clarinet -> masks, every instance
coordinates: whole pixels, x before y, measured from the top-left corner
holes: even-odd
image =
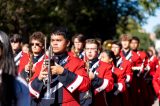
[[[85,99],[92,98],[92,93],[90,88],[88,91],[87,90],[83,98]],[[86,71],[87,69],[87,73],[89,76],[89,70],[90,72],[89,67],[89,61],[87,61],[85,65]]]
[[[32,58],[32,54],[28,55],[30,56],[29,59],[29,64],[28,62],[29,66],[28,74],[26,80],[28,83],[30,81],[30,77],[31,79],[33,72],[32,74],[33,63]]]
[[[78,50],[74,48],[72,49],[75,57],[79,57],[80,53],[79,55],[79,50]]]

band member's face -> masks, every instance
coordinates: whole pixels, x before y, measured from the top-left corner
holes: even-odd
[[[20,42],[16,41],[11,41],[11,44],[12,50],[16,51],[16,50],[20,49],[21,45]]]
[[[69,41],[64,38],[64,36],[60,35],[54,35],[54,33],[51,37],[51,45],[53,48],[53,52],[58,54],[61,53],[65,52],[67,48],[68,44],[69,46]]]
[[[130,44],[130,48],[133,50],[137,50],[139,45],[138,41],[134,40],[132,40]]]
[[[25,46],[24,47],[23,45],[22,50],[24,53],[29,53],[29,47]]]
[[[98,48],[96,44],[88,43],[85,45],[85,52],[88,59],[91,60],[98,56]]]
[[[79,50],[83,49],[83,43],[78,40],[78,38],[75,38],[74,40],[74,44],[75,50]]]
[[[147,51],[149,59],[151,56],[153,56],[153,52],[151,51]]]
[[[35,54],[39,54],[42,50],[43,46],[42,43],[37,40],[33,39],[31,42],[31,49],[34,55]]]
[[[118,45],[114,44],[112,44],[112,48],[111,49],[114,53],[115,56],[119,55],[120,51],[120,47]]]
[[[110,58],[106,52],[102,52],[100,55],[100,60],[107,63],[111,63],[112,62],[112,58]]]
[[[121,41],[122,47],[124,49],[128,49],[129,47],[130,42],[128,41]]]

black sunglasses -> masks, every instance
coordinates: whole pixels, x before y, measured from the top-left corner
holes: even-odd
[[[34,45],[37,46],[41,47],[42,45],[39,43],[32,43],[29,45],[34,46]]]
[[[20,41],[18,40],[10,40],[11,43],[18,43]]]

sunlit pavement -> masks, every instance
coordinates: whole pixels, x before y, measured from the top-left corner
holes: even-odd
[[[159,106],[159,100],[157,98],[152,106]]]

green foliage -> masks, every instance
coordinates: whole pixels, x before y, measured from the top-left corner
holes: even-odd
[[[50,34],[52,30],[55,26],[64,26],[68,27],[71,32],[71,35],[76,32],[80,32],[85,34],[90,37],[95,35],[103,39],[110,39],[119,34],[120,33],[124,33],[132,30],[133,26],[137,26],[133,28],[136,29],[138,28],[144,23],[146,18],[145,14],[154,15],[154,11],[160,4],[159,0],[152,0],[152,2],[149,0],[15,0],[17,1],[11,0],[0,0],[0,29],[8,33],[18,33],[22,34],[26,41],[29,35],[35,31],[42,31],[47,34]]]
[[[156,26],[155,25],[154,31],[156,35],[156,38],[159,39],[160,39],[160,24]]]
[[[132,36],[135,36],[139,38],[140,40],[140,45],[139,49],[143,50],[147,50],[149,46],[153,45],[154,43],[154,42],[150,40],[149,35],[149,34],[138,31],[133,31],[132,34]]]

